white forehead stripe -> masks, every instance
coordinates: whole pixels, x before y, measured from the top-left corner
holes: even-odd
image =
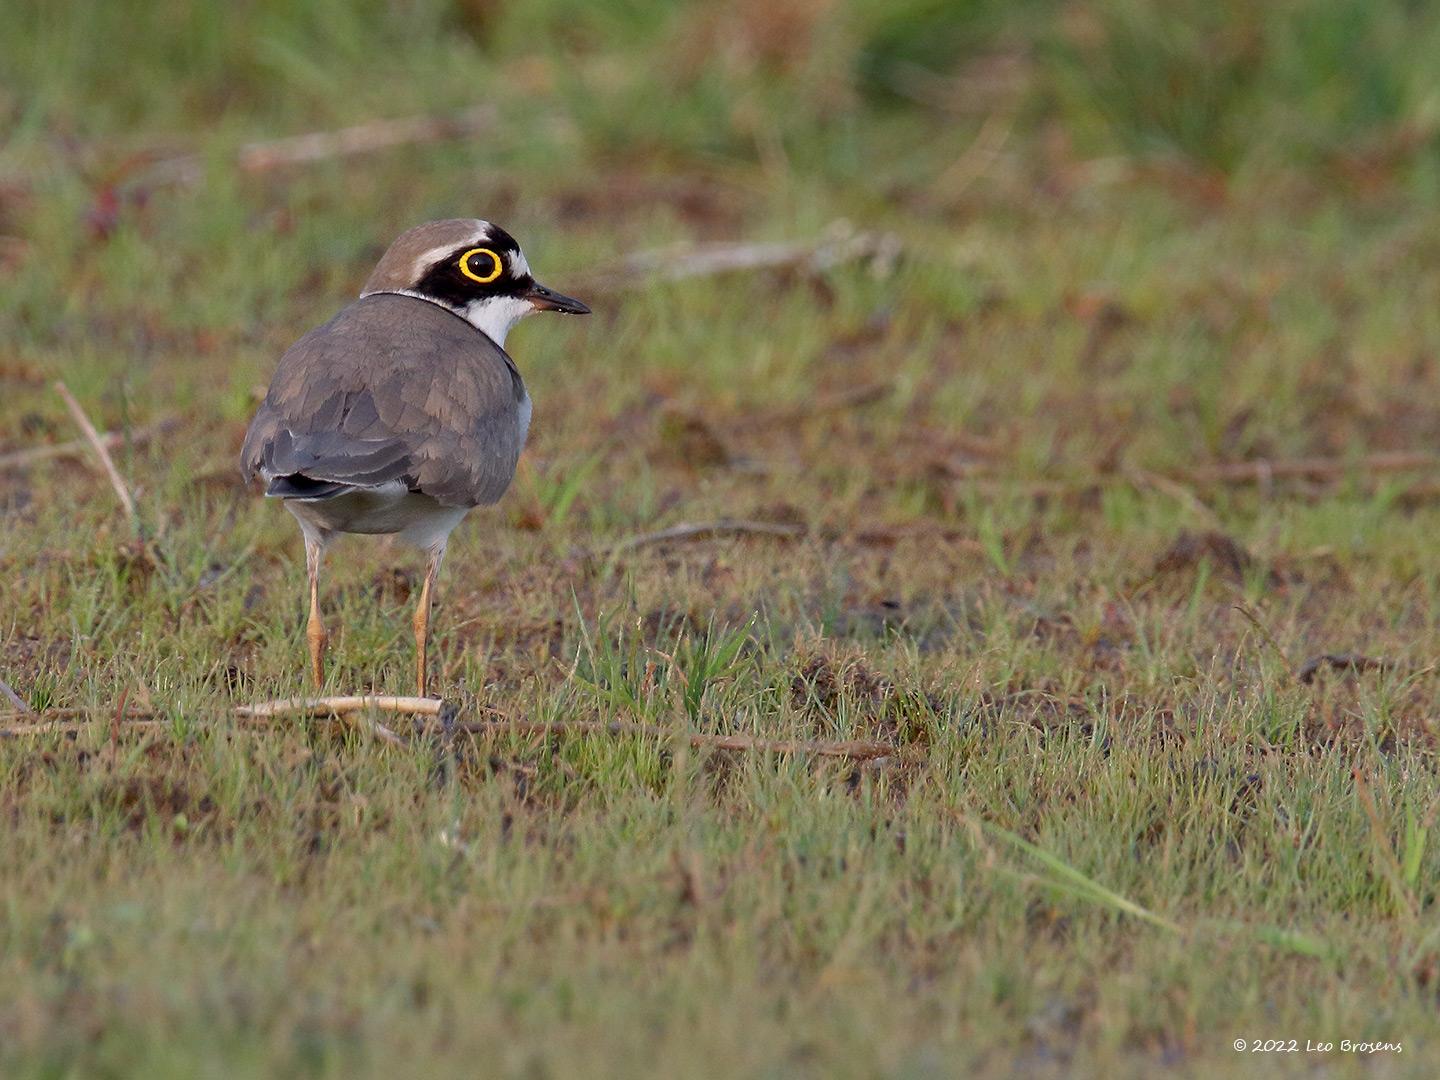
[[[417,257],[412,270],[412,280],[419,281],[428,269],[443,257],[448,256],[459,246],[464,245],[479,244],[489,239],[489,222],[480,222],[478,228],[466,239],[457,241],[453,240],[445,244],[427,250]]]

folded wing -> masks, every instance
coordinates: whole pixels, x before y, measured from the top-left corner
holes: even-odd
[[[525,436],[522,414],[529,404],[521,378],[504,351],[458,316],[420,299],[381,293],[352,303],[328,323],[304,336],[283,356],[265,400],[249,428],[240,461],[246,477],[262,477],[269,493],[283,498],[324,499],[352,490],[401,483],[456,508],[494,503],[510,484]]]

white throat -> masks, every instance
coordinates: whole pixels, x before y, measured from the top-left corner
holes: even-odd
[[[381,293],[408,296],[433,304],[460,316],[503,348],[509,332],[519,321],[535,309],[531,301],[519,297],[497,296],[474,301],[462,306],[449,305],[415,290],[405,289],[392,289],[363,293],[362,297]]]
[[[470,323],[502,347],[509,332],[519,321],[535,309],[530,300],[519,297],[496,296],[470,302],[460,314]]]

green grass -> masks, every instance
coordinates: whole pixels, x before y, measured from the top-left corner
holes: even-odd
[[[1435,14],[1417,4],[905,3],[594,4],[24,2],[0,40],[0,454],[76,437],[51,381],[63,377],[102,429],[174,425],[115,454],[140,507],[138,538],[92,463],[67,458],[0,475],[0,675],[34,707],[87,710],[80,732],[0,739],[0,1073],[6,1076],[742,1076],[1434,1075],[1440,1060],[1435,654],[1440,646],[1440,510],[1426,472],[1375,473],[1367,454],[1434,450],[1440,431]],[[885,739],[897,749],[879,764],[711,751],[651,735],[463,735],[451,761],[428,738],[395,750],[350,729],[293,722],[241,727],[233,705],[305,692],[303,551],[289,516],[241,486],[234,461],[255,397],[285,346],[351,298],[388,239],[416,221],[457,214],[492,216],[519,236],[542,279],[593,304],[592,319],[528,321],[509,341],[537,404],[528,460],[507,498],[454,535],[433,620],[436,683],[467,719],[595,720],[786,739]],[[333,692],[409,691],[417,557],[356,539],[341,544],[323,579]],[[661,283],[619,280],[622,255],[674,242],[812,238],[840,219],[900,238],[899,263]],[[243,142],[480,103],[498,111],[483,135],[249,177],[228,165]],[[1185,478],[1201,464],[1308,457],[1354,462],[1330,479],[1222,486]],[[804,539],[720,538],[611,551],[634,534],[720,517],[804,523]],[[187,150],[206,162],[198,185],[148,186],[146,162]],[[1386,666],[1299,681],[1298,668],[1323,653],[1363,653]],[[1336,1042],[1331,1053],[1236,1054],[1240,1038]],[[875,383],[880,400],[806,415],[808,405]],[[110,738],[119,702],[162,722]],[[1342,1054],[1344,1040],[1402,1043],[1401,1053]]]

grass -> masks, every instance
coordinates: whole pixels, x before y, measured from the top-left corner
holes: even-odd
[[[7,1076],[762,1075],[1434,1074],[1437,1058],[1436,650],[1440,643],[1439,509],[1425,473],[1375,473],[1366,455],[1432,449],[1440,429],[1434,14],[1406,3],[1244,5],[909,3],[557,4],[115,3],[19,5],[0,40],[0,453],[75,437],[52,380],[63,377],[102,429],[176,426],[115,456],[140,506],[137,538],[97,469],[67,458],[0,476],[0,675],[33,706],[94,710],[78,736],[0,738],[0,1072]],[[457,214],[493,216],[519,236],[544,280],[593,303],[591,320],[531,320],[509,342],[537,404],[528,462],[502,504],[467,521],[451,545],[433,626],[438,687],[464,711],[815,739],[885,739],[897,752],[876,765],[708,751],[660,737],[500,734],[463,740],[448,772],[427,742],[398,750],[325,725],[237,726],[231,706],[305,689],[303,551],[289,517],[241,487],[233,462],[255,398],[283,348],[350,298],[389,238],[415,221]],[[415,557],[351,540],[324,576],[334,692],[409,691]],[[810,238],[839,219],[900,237],[900,262],[621,287],[618,257],[675,241]],[[498,109],[485,135],[250,177],[226,164],[242,142],[479,103]],[[636,533],[721,516],[805,524],[805,538],[724,537],[603,552]],[[1196,464],[1319,457],[1351,463],[1328,478],[1226,486],[1185,479]],[[147,187],[146,161],[177,150],[201,155],[201,184]],[[1382,668],[1296,677],[1305,660],[1332,652],[1376,657]],[[1335,1042],[1329,1053],[1236,1054],[1240,1038]],[[865,405],[804,415],[807,405],[873,383],[888,393]],[[168,727],[110,738],[120,698]],[[1401,1043],[1401,1052],[1345,1053],[1345,1040]]]

